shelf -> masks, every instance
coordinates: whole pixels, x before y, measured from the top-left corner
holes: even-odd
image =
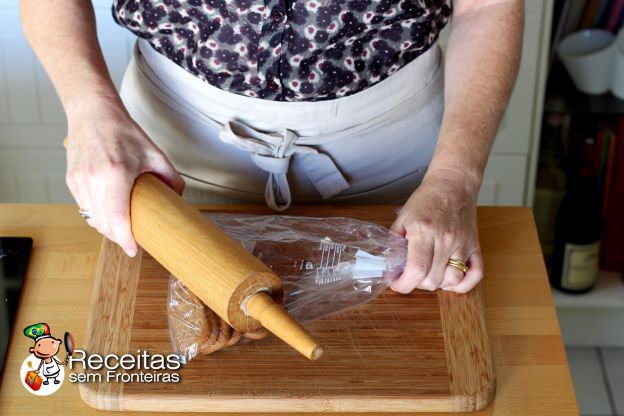
[[[547,85],[544,112],[554,114],[567,114],[574,113],[579,114],[624,115],[624,101],[616,97],[608,92],[601,95],[591,95],[583,93],[577,90],[568,74],[560,62],[555,62],[550,72]]]
[[[578,295],[568,294],[552,289],[555,304],[558,310],[561,309],[619,309],[624,311],[624,281],[621,274],[614,272],[600,271],[596,287],[592,291]]]
[[[559,292],[553,289],[553,294],[562,335],[566,345],[589,347],[603,346],[620,348],[624,347],[624,332],[620,329],[624,327],[624,282],[619,273],[601,271],[599,277],[597,286],[590,292],[579,295],[572,295]]]

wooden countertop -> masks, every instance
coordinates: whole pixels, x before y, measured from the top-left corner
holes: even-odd
[[[579,415],[562,340],[531,211],[527,208],[493,207],[480,207],[478,212],[479,228],[487,275],[483,282],[486,315],[497,376],[497,394],[493,404],[476,415]],[[34,322],[47,322],[56,333],[72,332],[79,346],[84,339],[101,237],[79,217],[75,205],[0,205],[0,236],[28,236],[34,238],[34,247],[9,348],[0,390],[0,415],[11,415],[30,413],[78,415],[102,414],[83,403],[79,396],[78,385],[66,381],[60,390],[49,397],[35,397],[24,390],[19,377],[19,369],[31,346],[20,331]],[[321,211],[331,216],[348,216],[352,206],[328,206],[292,207],[287,213],[292,215],[317,214]],[[369,210],[385,209],[378,206],[369,206]]]

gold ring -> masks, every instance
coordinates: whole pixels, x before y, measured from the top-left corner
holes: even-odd
[[[92,218],[92,212],[91,210],[83,209],[79,209],[79,214],[83,219],[87,220]]]
[[[451,266],[456,268],[460,270],[465,274],[467,273],[468,269],[467,265],[463,262],[459,260],[451,258],[450,258],[447,263],[448,266]]]

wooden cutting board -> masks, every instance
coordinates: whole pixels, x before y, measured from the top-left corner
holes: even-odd
[[[81,396],[86,403],[98,409],[116,410],[232,412],[318,412],[325,411],[340,412],[469,411],[484,408],[494,397],[495,379],[479,287],[467,295],[459,295],[443,291],[432,292],[416,291],[409,295],[401,295],[388,290],[371,303],[308,325],[309,330],[325,346],[325,355],[316,363],[308,360],[274,337],[237,346],[192,360],[179,371],[180,383],[85,383],[80,386]],[[169,273],[144,251],[132,260],[108,240],[103,240],[92,300],[91,316],[84,349],[90,353],[107,354],[135,353],[139,350],[155,354],[171,354],[167,320],[167,294]],[[391,207],[352,207],[347,216],[389,226],[396,215]],[[318,216],[331,210],[300,209],[297,215],[308,214]],[[238,212],[255,213],[251,210],[238,207]],[[262,209],[255,209],[257,213],[268,213]]]

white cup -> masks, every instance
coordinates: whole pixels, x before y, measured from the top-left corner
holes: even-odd
[[[598,29],[589,29],[575,32],[564,38],[557,47],[557,51],[576,87],[581,91],[588,94],[602,94],[610,90],[612,78],[614,48],[614,35],[610,32]]]
[[[613,66],[613,70],[611,88],[612,93],[619,98],[624,100],[624,28],[619,31],[615,41],[615,48]]]

